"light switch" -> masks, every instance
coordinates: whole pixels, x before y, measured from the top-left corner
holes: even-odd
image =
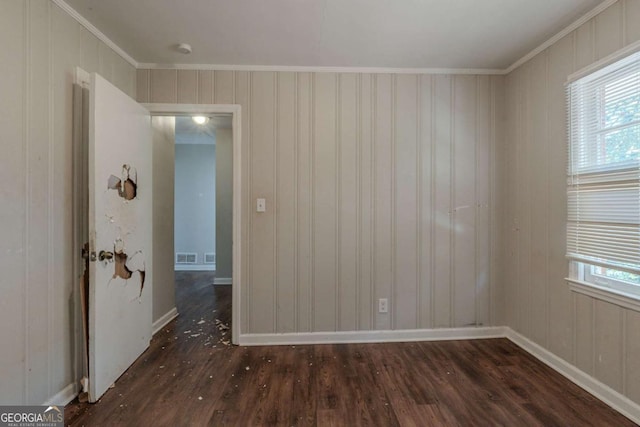
[[[257,201],[257,212],[266,212],[266,199],[262,198],[258,198]]]

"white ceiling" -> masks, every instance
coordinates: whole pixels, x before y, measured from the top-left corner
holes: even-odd
[[[294,66],[427,68],[469,68],[504,69],[573,21],[604,0],[222,0],[65,0],[76,10],[137,61],[141,63]],[[190,43],[194,49],[190,56],[174,51],[178,42]]]

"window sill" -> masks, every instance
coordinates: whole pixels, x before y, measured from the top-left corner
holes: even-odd
[[[605,301],[625,308],[640,312],[640,295],[631,294],[575,279],[569,278],[564,279],[569,283],[570,289],[575,292],[589,296],[593,298]]]

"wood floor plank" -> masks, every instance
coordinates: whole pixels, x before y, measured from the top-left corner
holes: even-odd
[[[176,274],[176,295],[179,317],[154,336],[150,347],[96,404],[73,402],[65,407],[65,424],[72,426],[210,426],[242,426],[265,425],[300,426],[541,426],[558,425],[567,426],[600,425],[630,426],[634,424],[506,339],[434,342],[293,346],[238,347],[229,345],[231,314],[231,286],[213,285],[214,275],[209,272],[181,272]]]

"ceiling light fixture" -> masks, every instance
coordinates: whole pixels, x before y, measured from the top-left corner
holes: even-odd
[[[204,116],[193,116],[192,118],[194,122],[198,124],[198,125],[202,125],[206,124],[209,120],[209,118]]]
[[[190,44],[184,43],[179,43],[176,48],[178,51],[179,52],[185,54],[189,54],[192,52],[192,48]]]

